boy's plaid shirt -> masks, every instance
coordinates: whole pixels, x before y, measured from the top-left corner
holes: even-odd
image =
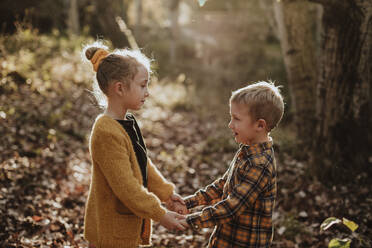
[[[205,188],[200,190],[193,195],[185,199],[186,204],[188,209],[201,205],[209,205],[200,212],[194,213],[188,216],[186,220],[191,227],[195,230],[206,227],[216,226],[210,238],[208,247],[213,248],[260,247],[270,247],[272,240],[273,227],[272,226],[272,215],[276,197],[276,168],[272,141],[262,143],[249,146],[241,146],[223,177],[217,180]]]

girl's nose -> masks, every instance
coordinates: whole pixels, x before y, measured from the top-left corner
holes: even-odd
[[[228,125],[229,128],[232,129],[232,121],[230,121]]]

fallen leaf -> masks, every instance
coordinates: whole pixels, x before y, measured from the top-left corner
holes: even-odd
[[[33,216],[32,215],[32,219],[36,222],[38,222],[42,220],[43,218],[40,216],[35,216],[37,215]]]

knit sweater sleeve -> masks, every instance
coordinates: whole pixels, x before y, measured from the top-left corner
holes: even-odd
[[[121,136],[111,130],[108,126],[106,129],[101,128],[97,128],[91,140],[91,148],[92,158],[96,163],[103,174],[107,182],[117,198],[135,214],[143,218],[149,218],[158,221],[167,211],[162,207],[159,198],[145,188],[140,183],[134,176],[129,158],[129,153],[127,145],[125,143],[125,136]]]
[[[170,196],[174,193],[175,185],[171,183],[166,180],[149,158],[148,161],[148,187],[149,191],[150,191],[157,195],[162,202],[164,202],[170,198]]]

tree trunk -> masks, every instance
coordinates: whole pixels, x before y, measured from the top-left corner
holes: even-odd
[[[79,35],[80,30],[79,17],[77,0],[69,0],[69,4],[68,19],[68,29],[70,33],[75,35]]]
[[[135,0],[135,4],[136,16],[136,20],[135,25],[137,26],[141,26],[142,24],[142,19],[143,11],[142,0]]]
[[[372,92],[372,1],[368,0],[341,1],[313,0],[324,5],[323,20],[323,28],[322,63],[317,92],[316,121],[316,129],[312,157],[312,162],[315,174],[324,181],[330,179],[352,180],[354,173],[371,171],[371,154],[372,136],[371,129],[372,105],[371,100]]]
[[[311,3],[299,0],[283,0],[274,2],[274,11],[277,24],[280,41],[288,78],[292,105],[294,113],[294,122],[296,126],[296,131],[299,143],[304,145],[309,144],[313,133],[315,106],[314,101],[317,76],[317,70],[315,56],[315,38],[312,29],[314,22],[311,13]]]
[[[175,64],[177,59],[177,51],[178,35],[179,27],[178,23],[179,11],[179,6],[180,0],[171,0],[169,11],[170,11],[171,29],[170,51],[170,62],[171,64]]]
[[[117,48],[129,47],[129,43],[124,33],[121,31],[116,19],[117,16],[120,16],[120,7],[122,3],[114,0],[95,0],[95,3],[98,21],[101,27],[102,32],[105,38],[109,38],[114,46]]]
[[[277,39],[280,40],[280,37],[278,29],[278,20],[276,20],[274,12],[274,6],[275,2],[272,0],[258,0],[259,5],[265,15],[269,25],[272,30],[272,31]]]

